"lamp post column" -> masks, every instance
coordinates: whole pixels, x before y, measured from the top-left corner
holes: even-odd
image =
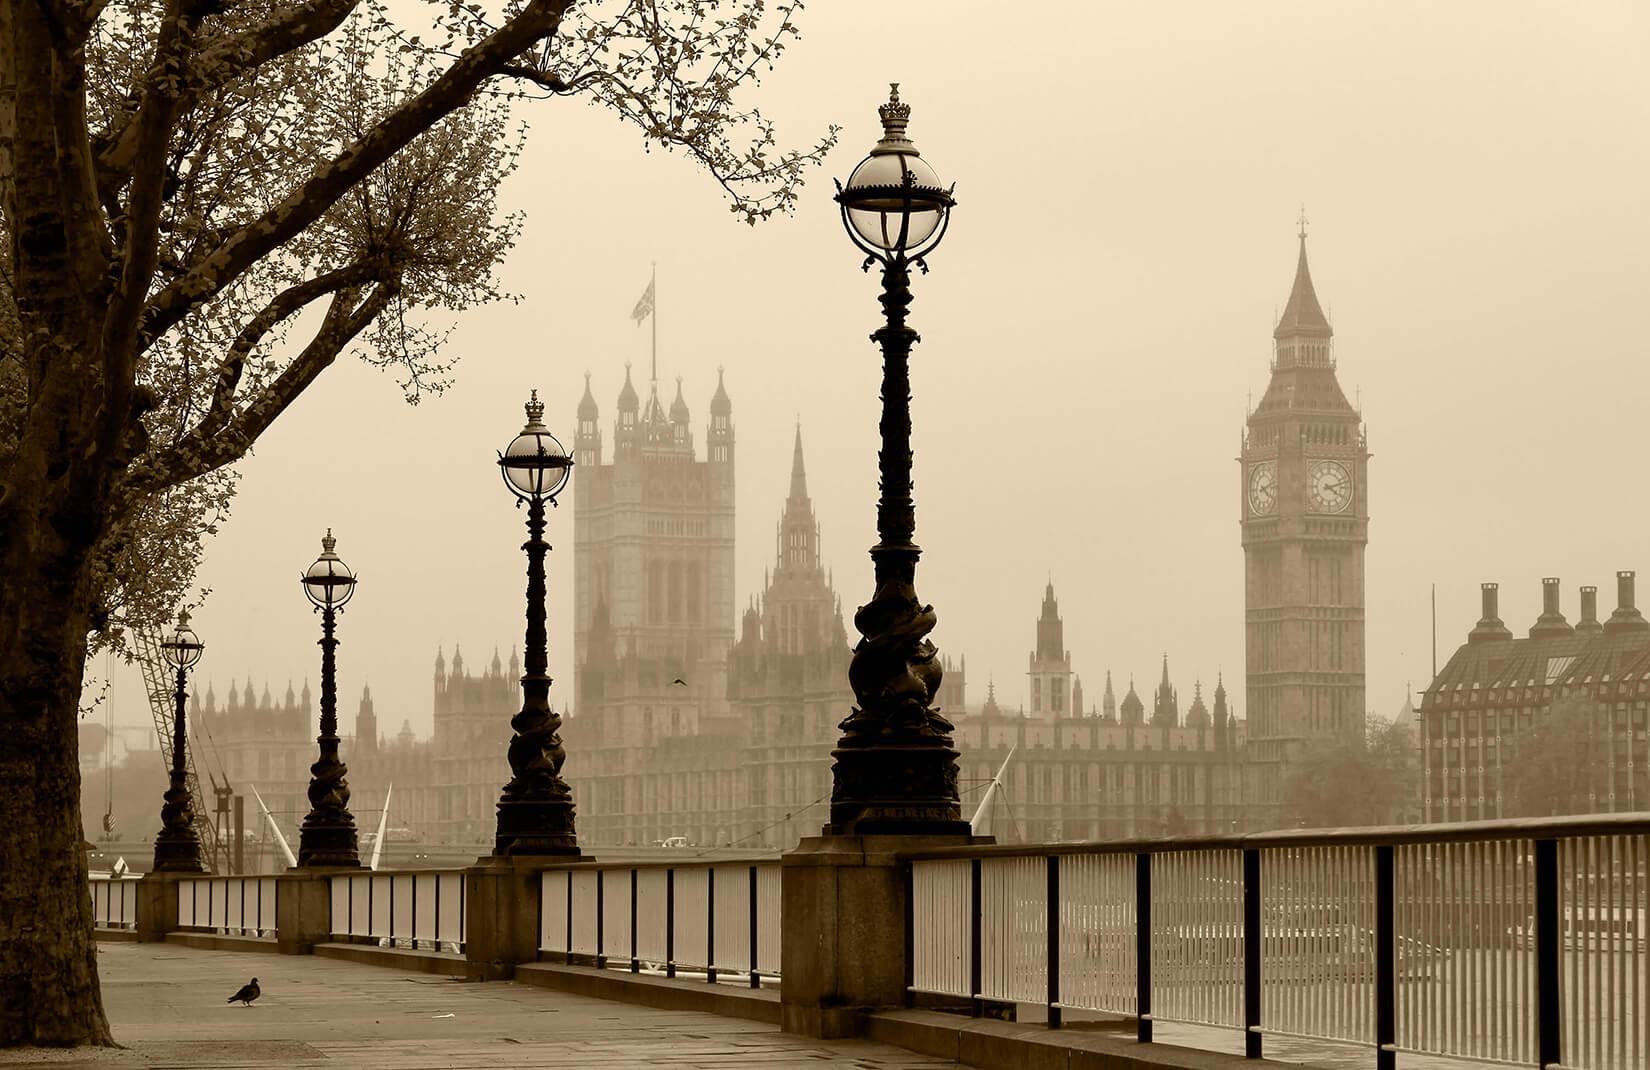
[[[187,669],[181,666],[176,669],[176,683],[171,767],[161,815],[163,827],[155,842],[154,870],[164,872],[206,872],[200,855],[199,839],[193,824],[193,800],[187,784],[186,763],[186,691]]]
[[[527,502],[528,540],[521,546],[527,556],[526,623],[522,709],[511,718],[512,735],[507,752],[512,774],[498,801],[494,856],[579,856],[572,792],[560,775],[566,756],[559,734],[562,718],[550,707],[547,644],[545,558],[550,547],[544,540],[547,498],[553,505],[556,494],[565,483],[572,460],[542,423],[543,407],[535,393],[526,407],[527,425],[498,459],[502,474],[518,503]]]
[[[871,335],[883,357],[878,544],[871,550],[876,585],[872,598],[855,613],[854,624],[864,638],[854,647],[848,678],[857,700],[835,749],[830,818],[824,835],[956,835],[970,832],[960,813],[957,758],[951,735],[953,727],[932,704],[943,674],[935,646],[927,637],[938,621],[932,607],[919,601],[913,583],[920,549],[914,541],[909,356],[920,336],[906,323],[911,265],[927,270],[924,258],[942,239],[955,200],[905,134],[911,108],[898,99],[897,84],[879,111],[884,130],[882,138],[837,194],[849,236],[867,256],[864,266],[881,263],[884,325]]]
[[[347,767],[339,756],[336,708],[336,615],[353,594],[357,580],[335,553],[336,542],[329,529],[322,541],[323,552],[302,579],[306,595],[322,615],[320,716],[317,761],[310,767],[311,779],[307,792],[311,807],[300,828],[299,867],[360,867],[356,822],[348,808],[350,792],[347,782]]]
[[[319,642],[322,654],[318,759],[310,768],[312,776],[307,792],[311,807],[301,827],[298,865],[303,866],[360,866],[357,831],[354,818],[348,807],[350,792],[347,782],[347,767],[339,755],[340,740],[337,734],[335,667],[337,640],[335,636],[336,611],[329,606],[322,609],[323,636]]]

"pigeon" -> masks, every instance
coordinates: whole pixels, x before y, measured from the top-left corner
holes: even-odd
[[[258,980],[255,976],[248,984],[242,987],[225,1002],[230,1003],[239,1001],[248,1006],[261,995],[261,991]]]
[[[671,682],[675,686],[687,686],[686,681],[680,678],[675,679]]]

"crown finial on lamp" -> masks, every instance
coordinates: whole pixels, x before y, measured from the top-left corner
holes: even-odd
[[[322,540],[323,554],[331,554],[335,552],[336,541],[332,534],[330,527],[328,527]]]
[[[530,399],[525,405],[525,410],[528,421],[530,427],[534,425],[542,425],[542,419],[544,411],[544,404],[537,399],[537,392],[534,388],[530,393]]]
[[[889,102],[878,107],[878,111],[884,130],[883,137],[874,151],[888,152],[893,151],[902,151],[915,154],[916,150],[906,135],[906,129],[911,111],[910,105],[900,101],[898,90],[898,83],[890,83],[891,88]]]

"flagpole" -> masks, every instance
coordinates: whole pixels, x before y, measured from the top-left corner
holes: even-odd
[[[651,314],[652,340],[651,380],[656,396],[657,370],[657,325],[658,319],[656,285],[656,261],[653,261],[649,292],[653,298]]]
[[[1432,583],[1431,592],[1432,675],[1433,681],[1437,680],[1437,634],[1436,611],[1436,583]]]

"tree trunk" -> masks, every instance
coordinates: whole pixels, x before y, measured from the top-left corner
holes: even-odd
[[[20,640],[0,645],[0,796],[13,816],[0,840],[0,1046],[113,1044],[98,985],[92,911],[81,821],[77,721],[88,625],[83,596],[88,548],[75,549],[49,528],[42,539],[22,538],[14,526],[0,543],[0,633]],[[42,542],[56,544],[44,553],[29,553]],[[33,518],[12,517],[14,525]]]
[[[130,425],[129,411],[111,411],[98,345],[102,293],[96,280],[109,274],[69,219],[74,200],[65,190],[63,162],[75,149],[57,146],[58,127],[84,128],[73,106],[67,118],[48,106],[63,92],[78,93],[79,83],[54,63],[42,5],[1,2],[5,74],[15,81],[14,114],[0,128],[11,136],[8,176],[9,280],[17,305],[29,396],[21,439],[0,465],[0,796],[10,816],[0,840],[0,1046],[113,1044],[98,987],[92,917],[79,804],[78,709],[89,626],[92,551],[109,524],[108,506],[117,460],[102,442]]]

